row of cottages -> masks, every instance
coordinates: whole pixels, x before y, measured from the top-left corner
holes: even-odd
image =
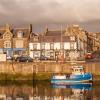
[[[0,54],[4,54],[4,53],[8,56],[6,57],[14,56],[23,55],[27,55],[29,53],[28,50],[28,44],[30,43],[28,43],[30,35],[32,31],[31,25],[27,28],[12,28],[7,24],[6,23],[5,27],[0,27]]]
[[[74,58],[76,57],[81,58],[79,57],[83,58],[85,53],[87,52],[87,36],[85,31],[77,25],[71,25],[73,26],[69,26],[64,30],[60,29],[62,30],[54,31],[50,30],[47,28],[45,32],[42,34],[38,34],[38,35],[34,33],[30,35],[29,52],[31,57],[35,59],[40,57],[43,56],[47,57],[51,59],[56,59],[61,56],[65,58],[63,59],[69,60],[70,58]]]

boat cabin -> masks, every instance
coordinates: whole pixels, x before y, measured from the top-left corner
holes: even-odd
[[[72,74],[77,75],[84,74],[85,73],[84,70],[83,66],[73,66],[72,69]]]
[[[59,73],[55,74],[57,75],[53,75],[53,79],[66,79],[66,75]]]

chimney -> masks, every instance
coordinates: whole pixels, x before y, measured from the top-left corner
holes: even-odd
[[[31,34],[32,30],[32,24],[30,24],[29,27],[29,31]]]
[[[45,36],[48,32],[48,27],[46,26]]]
[[[10,28],[9,24],[6,24],[6,29],[7,31],[11,29]]]

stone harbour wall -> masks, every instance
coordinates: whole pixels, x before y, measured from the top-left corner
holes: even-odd
[[[24,75],[35,73],[60,73],[58,72],[63,73],[71,73],[70,67],[71,69],[71,64],[69,63],[64,63],[48,62],[40,62],[26,63],[28,62],[23,63],[19,63],[13,62],[15,63],[9,62],[0,62],[0,73],[5,73],[10,74],[17,73],[26,74]],[[86,72],[90,72],[95,75],[100,75],[100,62],[95,62],[97,63],[78,63],[78,65],[84,65],[85,70]]]

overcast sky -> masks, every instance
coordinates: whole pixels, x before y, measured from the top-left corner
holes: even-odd
[[[89,31],[93,31],[95,32],[100,31],[100,0],[0,0],[0,24],[1,26],[5,24],[5,23],[14,24],[14,26],[23,25],[33,24],[34,30],[38,30],[40,26],[44,26],[48,25],[48,26],[52,27],[55,25],[65,24],[63,25],[72,24],[79,24],[87,30]]]

